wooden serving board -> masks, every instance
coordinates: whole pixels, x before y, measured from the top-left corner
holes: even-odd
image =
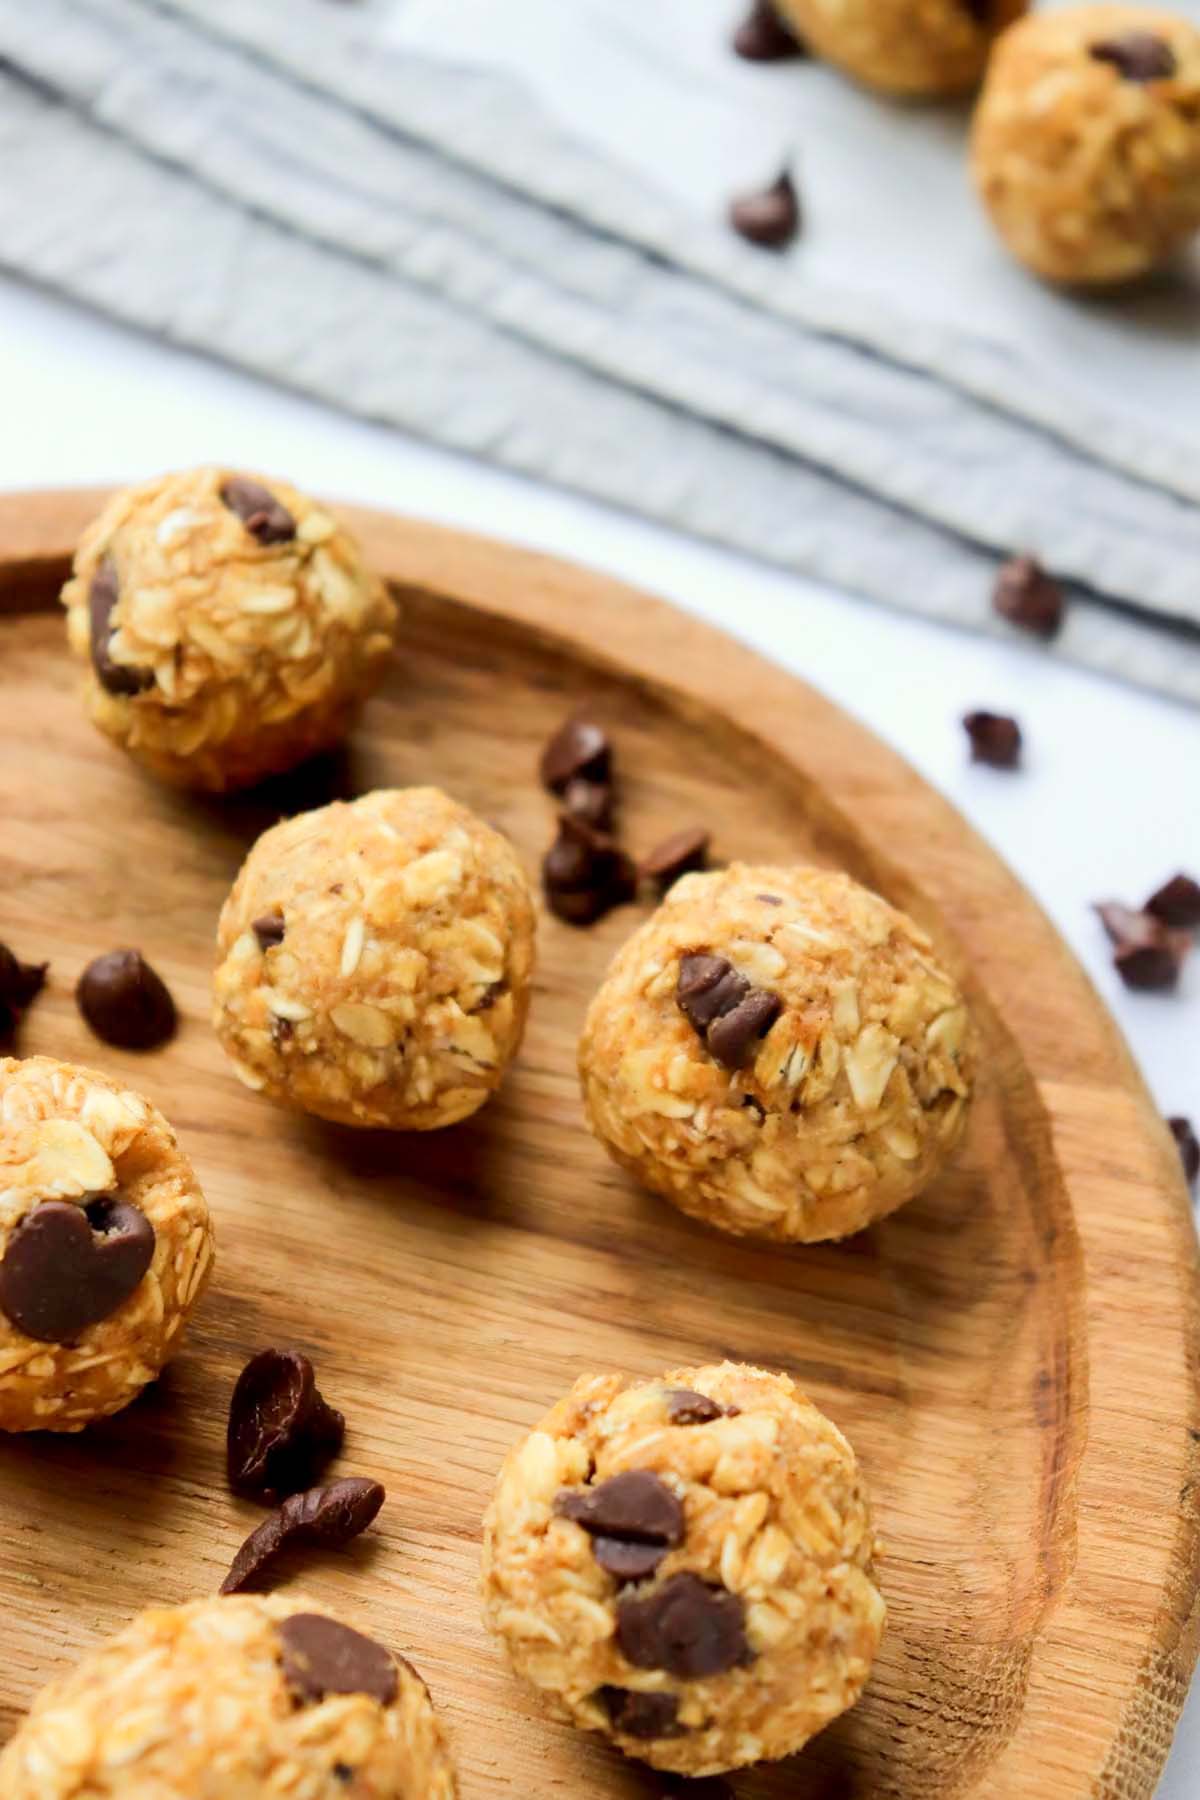
[[[655,1776],[540,1714],[482,1630],[476,1594],[480,1518],[503,1453],[584,1370],[642,1373],[730,1357],[788,1370],[849,1434],[867,1470],[884,1536],[890,1629],[865,1699],[796,1760],[733,1778],[742,1800],[928,1800],[961,1795],[1027,1800],[1136,1800],[1153,1792],[1198,1650],[1197,1246],[1177,1154],[1089,981],[1027,893],[946,803],[866,731],[810,689],[706,627],[615,581],[522,551],[375,513],[351,515],[371,557],[406,599],[395,671],[342,756],[253,794],[217,802],[169,792],[140,774],[84,722],[55,597],[75,538],[103,496],[73,492],[0,501],[0,934],[26,959],[51,959],[51,986],[29,1016],[22,1047],[110,1068],[163,1107],[195,1161],[219,1230],[216,1277],[176,1365],[128,1412],[76,1439],[13,1439],[0,1446],[0,1708],[7,1729],[41,1683],[144,1604],[211,1594],[257,1510],[225,1492],[222,1438],[230,1386],[248,1353],[271,1343],[301,1346],[350,1425],[340,1472],[379,1476],[390,1491],[378,1528],[345,1553],[298,1559],[284,1573],[352,1614],[423,1669],[454,1737],[466,1800],[655,1795]],[[575,1035],[609,956],[647,909],[625,908],[588,932],[542,918],[535,1001],[524,1052],[498,1098],[466,1126],[420,1137],[359,1133],[276,1112],[234,1080],[208,1027],[208,983],[217,907],[253,837],[281,814],[379,785],[438,783],[510,832],[532,873],[552,833],[552,808],[533,773],[542,740],[580,702],[613,729],[628,841],[640,851],[683,823],[711,824],[720,856],[834,862],[919,916],[965,984],[985,1043],[980,1091],[962,1160],[929,1194],[849,1244],[781,1251],[711,1235],[630,1185],[583,1130],[574,1069]],[[168,979],[184,1016],[180,1037],[162,1053],[125,1055],[92,1040],[71,1002],[75,976],[95,952],[137,944]]]

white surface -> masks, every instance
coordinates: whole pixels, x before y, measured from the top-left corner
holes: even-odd
[[[280,472],[313,489],[452,522],[547,549],[625,576],[724,627],[814,682],[899,748],[1000,849],[1058,923],[1120,1018],[1163,1111],[1200,1113],[1200,1062],[1195,1051],[1200,964],[1194,963],[1176,997],[1129,996],[1114,976],[1089,901],[1112,894],[1137,902],[1176,867],[1200,867],[1200,819],[1193,786],[1200,763],[1200,715],[1049,661],[1020,643],[1007,648],[830,593],[599,508],[404,440],[140,338],[0,279],[0,488],[123,480],[212,458]],[[1012,775],[969,766],[957,717],[975,704],[1017,713],[1029,745],[1026,770]],[[1200,1791],[1200,1698],[1192,1694],[1159,1800],[1192,1800]]]

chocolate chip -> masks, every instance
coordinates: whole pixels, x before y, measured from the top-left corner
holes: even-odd
[[[111,556],[106,555],[100,561],[94,574],[89,592],[90,634],[90,655],[96,678],[106,691],[116,696],[131,696],[142,692],[154,684],[153,670],[113,661],[109,647],[112,634],[110,619],[119,597],[117,567]]]
[[[313,1367],[308,1358],[293,1350],[266,1349],[255,1356],[244,1366],[232,1393],[227,1431],[227,1469],[229,1485],[237,1492],[258,1498],[269,1505],[308,1486],[320,1463],[341,1449],[345,1427],[344,1416],[325,1402],[316,1385]]]
[[[594,827],[606,831],[611,828],[613,820],[613,793],[609,784],[578,777],[568,782],[563,793],[564,810]]]
[[[604,1570],[620,1582],[641,1581],[652,1576],[668,1552],[668,1546],[662,1542],[630,1540],[599,1535],[592,1537],[592,1549],[595,1560]]]
[[[543,889],[550,910],[566,922],[579,925],[590,924],[615,907],[630,900],[636,892],[636,873],[633,863],[612,837],[567,812],[559,815],[559,835],[542,862]]]
[[[377,1482],[361,1478],[346,1478],[290,1496],[243,1542],[219,1591],[223,1595],[240,1591],[256,1579],[281,1551],[295,1542],[338,1548],[352,1540],[372,1522],[386,1497],[384,1488]]]
[[[648,1470],[630,1470],[619,1474],[591,1488],[561,1491],[555,1503],[556,1514],[572,1520],[594,1535],[675,1546],[683,1540],[684,1520],[681,1502],[659,1477]]]
[[[155,1245],[155,1230],[142,1210],[113,1196],[100,1196],[83,1207],[58,1200],[44,1201],[27,1214],[10,1234],[0,1267],[0,1309],[21,1332],[41,1342],[69,1343],[90,1326],[110,1316],[133,1294],[152,1261]]]
[[[285,922],[281,912],[274,911],[263,914],[254,920],[251,928],[263,953],[282,943],[286,932]]]
[[[1189,933],[1171,929],[1151,914],[1127,907],[1118,902],[1097,903],[1095,909],[1115,947],[1113,964],[1126,986],[1137,991],[1159,991],[1173,987],[1177,981],[1191,941]]]
[[[579,716],[573,716],[564,723],[544,747],[539,764],[539,772],[543,785],[553,792],[563,793],[572,780],[581,779],[600,784],[608,784],[611,777],[611,743],[600,725]]]
[[[1188,875],[1181,872],[1165,883],[1147,900],[1144,910],[1168,926],[1179,929],[1194,929],[1200,926],[1200,883]]]
[[[707,866],[711,837],[708,831],[700,827],[691,827],[676,832],[659,843],[641,862],[640,871],[642,878],[651,881],[664,893],[683,874],[702,870]]]
[[[1123,79],[1143,84],[1160,79],[1168,79],[1176,73],[1177,61],[1171,46],[1162,38],[1153,33],[1134,29],[1093,43],[1088,47],[1092,59],[1112,64]]]
[[[734,229],[746,240],[760,247],[782,248],[790,244],[798,233],[800,222],[800,207],[794,182],[789,170],[785,169],[777,179],[764,190],[747,193],[734,198],[729,207],[729,219]]]
[[[365,1694],[386,1706],[394,1700],[399,1687],[396,1661],[382,1645],[334,1619],[315,1613],[297,1613],[280,1622],[275,1628],[282,1645],[281,1659],[286,1681],[302,1702],[320,1701],[330,1694]]]
[[[624,1657],[636,1667],[662,1669],[682,1679],[697,1679],[717,1674],[754,1659],[744,1633],[744,1608],[741,1599],[720,1586],[708,1584],[691,1572],[678,1573],[647,1593],[625,1593],[617,1601],[617,1643]]]
[[[689,953],[681,959],[676,991],[676,1003],[696,1032],[702,1036],[713,1020],[737,1006],[750,991],[750,984],[725,958],[703,953]]]
[[[764,1037],[782,1010],[782,1002],[775,995],[760,989],[752,989],[737,1006],[714,1021],[708,1028],[706,1041],[711,1055],[723,1067],[731,1071],[741,1068],[750,1057],[754,1045]]]
[[[707,1423],[724,1416],[724,1408],[708,1397],[692,1390],[675,1389],[668,1392],[667,1399],[667,1408],[670,1421],[675,1425],[686,1426]]]
[[[642,1692],[609,1685],[597,1689],[595,1697],[606,1711],[613,1729],[621,1735],[643,1740],[680,1735],[684,1730],[677,1720],[678,1702],[674,1694],[662,1692]]]
[[[22,963],[6,945],[0,943],[0,1049],[8,1048],[14,1041],[18,1025],[23,1015],[44,986],[49,964],[34,965]]]
[[[220,499],[244,524],[248,533],[261,544],[268,545],[293,540],[296,533],[296,524],[292,515],[264,485],[244,476],[237,475],[226,479],[220,490]]]
[[[1098,915],[1110,939],[1114,944],[1131,943],[1152,945],[1161,941],[1163,933],[1160,921],[1155,920],[1146,912],[1128,907],[1118,901],[1095,903],[1094,909]]]
[[[764,62],[783,60],[806,56],[808,52],[806,47],[781,20],[769,0],[752,0],[749,12],[734,33],[732,41],[735,52],[745,60]]]
[[[1167,1118],[1167,1124],[1178,1145],[1184,1169],[1185,1179],[1191,1184],[1195,1182],[1200,1171],[1200,1144],[1189,1118],[1181,1116]]]
[[[970,742],[972,760],[997,768],[1010,769],[1018,767],[1022,745],[1022,734],[1016,720],[1009,716],[980,710],[964,715],[963,724]]]
[[[79,1008],[93,1032],[107,1043],[127,1049],[149,1049],[164,1043],[173,1035],[177,1022],[175,1005],[163,981],[136,949],[122,949],[103,954],[88,965],[77,983],[76,997]]]
[[[271,1042],[278,1049],[293,1038],[295,1033],[295,1024],[290,1020],[273,1014],[270,1029]]]
[[[1031,556],[1019,556],[1008,561],[999,570],[993,592],[993,609],[1013,625],[1046,639],[1054,637],[1061,627],[1064,611],[1064,599],[1061,588]]]
[[[756,899],[763,903],[773,906],[779,906],[783,904],[781,896],[763,892],[756,895]]]

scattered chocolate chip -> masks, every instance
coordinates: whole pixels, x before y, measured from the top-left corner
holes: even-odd
[[[668,1417],[673,1424],[685,1426],[707,1423],[724,1416],[724,1408],[710,1398],[692,1390],[676,1389],[668,1391],[667,1400]]]
[[[778,178],[765,189],[740,195],[733,199],[729,208],[730,223],[740,236],[757,246],[778,249],[788,246],[797,235],[800,224],[800,209],[795,185],[790,171],[785,169]]]
[[[610,831],[613,821],[613,792],[609,784],[578,777],[569,781],[563,793],[563,805],[565,811],[600,830]]]
[[[1134,29],[1094,43],[1089,46],[1089,54],[1093,59],[1112,64],[1123,79],[1143,84],[1160,79],[1168,79],[1176,73],[1177,61],[1171,46],[1162,38],[1153,33]]]
[[[570,782],[577,778],[604,785],[610,783],[612,754],[610,741],[600,726],[582,717],[573,716],[564,723],[544,747],[539,764],[540,777],[544,786],[554,793],[563,793]]]
[[[244,476],[229,477],[220,489],[220,499],[242,521],[250,535],[264,546],[294,540],[297,526],[292,515],[264,485]]]
[[[1115,949],[1112,963],[1127,987],[1139,991],[1159,991],[1173,987],[1177,981],[1191,941],[1188,932],[1174,930],[1149,913],[1130,908],[1118,902],[1097,903],[1095,908]]]
[[[262,952],[282,944],[286,931],[285,921],[281,912],[273,911],[260,916],[253,921],[251,928]]]
[[[744,1632],[744,1608],[740,1597],[719,1586],[709,1584],[689,1571],[672,1576],[648,1593],[628,1592],[617,1601],[617,1643],[624,1657],[636,1667],[662,1669],[682,1679],[704,1678],[754,1660]]]
[[[1167,1124],[1178,1145],[1183,1165],[1185,1178],[1190,1184],[1194,1184],[1200,1172],[1200,1144],[1190,1120],[1183,1116],[1175,1116],[1167,1119]]]
[[[594,1535],[675,1546],[682,1541],[684,1530],[683,1507],[676,1496],[657,1475],[647,1470],[630,1470],[619,1474],[591,1488],[561,1491],[555,1503],[556,1513],[575,1522]]]
[[[155,1230],[142,1210],[113,1196],[100,1196],[83,1206],[56,1200],[44,1201],[27,1214],[10,1234],[0,1268],[0,1309],[19,1330],[40,1342],[69,1343],[90,1326],[110,1316],[132,1295],[152,1261],[155,1245]]]
[[[44,986],[49,964],[45,963],[35,965],[22,963],[6,945],[0,943],[0,1049],[8,1048],[14,1041],[18,1025],[23,1015]]]
[[[1061,588],[1031,556],[1018,556],[1003,564],[998,573],[993,593],[993,609],[1013,625],[1046,639],[1053,638],[1061,628],[1065,604]]]
[[[105,554],[96,568],[89,592],[90,632],[90,651],[93,668],[100,685],[112,695],[131,696],[144,691],[155,683],[153,671],[142,667],[112,661],[109,647],[112,634],[110,619],[119,597],[117,568],[111,556]]]
[[[636,871],[631,860],[613,838],[567,812],[559,814],[559,835],[543,860],[542,873],[544,893],[551,912],[568,923],[583,925],[593,922],[615,907],[632,899],[636,891]]]
[[[1180,929],[1194,929],[1200,927],[1200,882],[1181,872],[1166,882],[1147,900],[1144,910],[1169,927]]]
[[[92,961],[81,975],[76,990],[77,1005],[94,1033],[106,1042],[122,1048],[143,1050],[159,1046],[173,1036],[177,1021],[175,1005],[164,982],[136,949],[122,949],[103,954]]]
[[[751,0],[750,10],[734,33],[732,41],[735,52],[745,60],[764,62],[792,59],[809,55],[807,48],[781,20],[769,0]]]
[[[684,874],[701,870],[707,867],[711,837],[708,831],[699,826],[678,831],[660,842],[642,861],[640,870],[641,878],[653,882],[663,893]]]
[[[1106,932],[1113,944],[1132,943],[1153,944],[1162,941],[1162,925],[1147,913],[1126,906],[1119,902],[1111,901],[1095,904],[1094,909],[1100,918]]]
[[[320,1701],[330,1694],[365,1694],[386,1706],[394,1700],[398,1689],[398,1672],[395,1660],[383,1646],[334,1619],[315,1613],[297,1613],[280,1622],[275,1628],[282,1645],[282,1665],[286,1680],[302,1702]]]
[[[295,1033],[295,1024],[290,1020],[273,1014],[270,1030],[270,1036],[273,1044],[277,1049],[292,1039]]]
[[[1000,769],[1011,769],[1018,766],[1022,747],[1022,734],[1016,720],[1008,716],[977,709],[964,716],[963,723],[970,742],[972,760]]]
[[[345,1429],[344,1416],[325,1402],[316,1385],[313,1367],[308,1358],[293,1350],[266,1349],[249,1360],[237,1380],[231,1399],[227,1431],[227,1471],[230,1488],[270,1505],[309,1486],[319,1465],[341,1448]]]
[[[592,1539],[592,1550],[596,1562],[619,1582],[642,1581],[652,1576],[667,1554],[668,1546],[661,1541],[642,1541],[595,1535]]]
[[[754,1045],[765,1036],[782,1010],[782,1002],[775,995],[760,989],[752,989],[739,1004],[713,1021],[708,1029],[706,1041],[711,1055],[723,1067],[731,1071],[741,1068],[748,1059]]]
[[[643,1692],[607,1685],[597,1690],[595,1696],[607,1713],[613,1729],[621,1735],[643,1740],[680,1735],[684,1729],[677,1721],[678,1703],[674,1694],[662,1692]]]
[[[750,991],[750,984],[725,958],[703,953],[690,953],[681,959],[676,992],[676,1003],[696,1032],[703,1036],[713,1020],[737,1006]]]
[[[314,1487],[289,1497],[258,1526],[242,1544],[220,1589],[222,1596],[242,1590],[257,1578],[283,1549],[297,1542],[337,1548],[351,1541],[372,1522],[386,1497],[384,1488],[377,1482],[361,1478],[344,1478],[323,1486]]]
[[[484,988],[477,1002],[467,1010],[472,1015],[482,1014],[492,1009],[498,1001],[508,990],[509,985],[506,979],[502,978],[488,984]]]
[[[332,1773],[335,1779],[347,1785],[353,1779],[355,1771],[351,1765],[338,1761],[333,1764]]]

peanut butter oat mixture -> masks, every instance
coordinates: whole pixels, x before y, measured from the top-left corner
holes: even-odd
[[[810,1241],[848,1236],[919,1193],[943,1166],[964,1132],[973,1066],[968,1015],[962,994],[938,961],[928,939],[909,918],[844,875],[815,868],[732,865],[722,872],[686,875],[619,952],[588,1011],[578,1059],[589,1125],[620,1165],[689,1214],[728,1231],[784,1240]]]
[[[0,1759],[0,1792],[6,1800],[452,1800],[458,1790],[453,1765],[424,1683],[412,1667],[320,1605],[299,1595],[218,1599],[146,1611],[42,1692]]]
[[[781,16],[818,56],[839,67],[864,85],[886,93],[914,97],[952,95],[972,90],[981,79],[995,37],[1026,10],[1027,0],[774,0]]]
[[[43,1057],[0,1061],[0,1430],[74,1431],[127,1405],[172,1357],[209,1272],[214,1248],[208,1210],[193,1172],[165,1119],[146,1099],[103,1074]]]
[[[483,1592],[486,1619],[519,1674],[534,1685],[555,1715],[603,1733],[629,1754],[685,1776],[703,1776],[791,1754],[859,1698],[885,1626],[885,1605],[872,1576],[875,1541],[865,1489],[847,1440],[785,1377],[727,1362],[636,1383],[617,1375],[584,1377],[506,1460],[485,1521]]]
[[[71,648],[87,665],[85,701],[97,727],[158,775],[182,786],[219,791],[252,784],[340,741],[361,701],[379,684],[390,650],[397,608],[379,580],[366,568],[353,538],[327,511],[285,483],[211,467],[165,476],[117,495],[84,534],[63,594]]]
[[[475,1112],[496,1089],[519,1046],[528,1008],[534,953],[534,911],[529,885],[508,839],[435,788],[376,791],[350,804],[338,802],[275,826],[256,842],[222,910],[214,988],[214,1025],[240,1079],[274,1099],[347,1124],[421,1130],[452,1124]]]

